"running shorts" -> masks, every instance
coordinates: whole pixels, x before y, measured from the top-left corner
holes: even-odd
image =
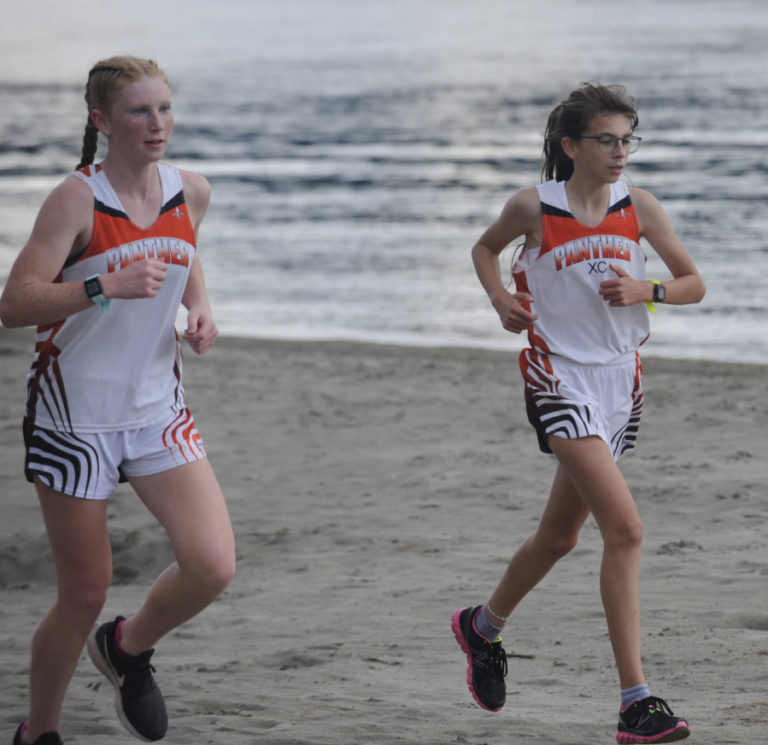
[[[614,364],[595,366],[576,363],[554,355],[546,355],[527,348],[520,355],[520,367],[524,379],[527,416],[537,433],[540,450],[545,453],[552,453],[547,438],[554,436],[570,439],[598,436],[608,444],[615,460],[635,447],[643,405],[642,367],[638,353],[631,353]]]
[[[136,430],[77,434],[39,428],[30,420],[24,420],[24,437],[26,450],[25,477],[32,483],[36,478],[54,490],[71,496],[89,499],[106,499],[119,483],[134,477],[153,475],[206,457],[204,447],[190,411],[185,408],[177,412],[171,412],[162,420]]]

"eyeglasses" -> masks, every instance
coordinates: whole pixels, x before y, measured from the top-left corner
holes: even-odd
[[[603,151],[608,154],[612,154],[615,150],[619,143],[630,153],[636,152],[640,145],[642,138],[638,136],[632,136],[620,138],[610,134],[605,133],[597,135],[584,135],[579,139],[591,139],[596,140]]]

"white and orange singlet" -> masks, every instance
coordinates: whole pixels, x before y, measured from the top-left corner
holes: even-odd
[[[639,225],[627,186],[623,183],[612,184],[609,206],[603,221],[595,227],[585,226],[569,210],[565,182],[550,181],[537,186],[542,210],[542,245],[524,250],[512,269],[517,291],[530,293],[532,301],[525,306],[539,317],[528,330],[529,347],[520,354],[528,417],[538,434],[541,451],[551,452],[547,441],[551,435],[570,439],[597,435],[607,442],[615,458],[634,448],[643,404],[642,369],[637,350],[649,335],[648,309],[644,303],[623,307],[611,306],[599,293],[601,281],[619,276],[610,267],[620,267],[636,280],[646,280],[646,257],[639,243]]]
[[[161,211],[156,221],[145,230],[137,226],[128,217],[101,167],[91,165],[73,174],[90,186],[94,196],[93,234],[87,248],[66,262],[57,281],[82,281],[92,275],[116,272],[132,263],[152,257],[168,264],[167,277],[155,298],[111,299],[111,308],[104,312],[96,305],[52,324],[38,327],[34,360],[27,379],[26,420],[37,427],[71,433],[113,432],[137,429],[185,407],[181,378],[181,348],[174,324],[196,252],[195,234],[184,197],[180,172],[175,167],[159,162],[158,169],[163,195]]]
[[[642,303],[624,307],[610,306],[599,293],[601,281],[619,276],[610,269],[611,264],[619,266],[636,280],[646,280],[646,256],[639,243],[639,226],[626,184],[620,182],[611,185],[610,203],[604,220],[597,226],[589,227],[578,221],[570,211],[564,182],[550,181],[537,186],[542,210],[542,244],[538,247],[525,249],[512,270],[517,291],[529,292],[534,299],[529,308],[540,316],[529,330],[529,344],[538,352],[557,355],[581,364],[603,364],[613,362],[637,350],[650,334],[647,307]]]

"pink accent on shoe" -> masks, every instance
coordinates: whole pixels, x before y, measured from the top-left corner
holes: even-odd
[[[661,743],[677,741],[686,738],[690,734],[690,730],[686,721],[680,720],[674,727],[662,733],[646,737],[626,732],[618,732],[616,737],[618,745],[641,745],[645,743]]]
[[[470,649],[461,630],[460,621],[460,615],[466,608],[461,608],[453,614],[451,621],[451,626],[456,640],[465,654],[468,660],[467,679],[467,683],[469,690],[477,704],[487,711],[498,712],[500,708],[491,709],[481,702],[474,690],[473,684],[472,663],[472,657]],[[474,629],[474,616],[471,623]]]

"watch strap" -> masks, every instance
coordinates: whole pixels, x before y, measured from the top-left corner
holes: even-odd
[[[86,294],[93,303],[101,307],[102,312],[106,312],[110,308],[111,300],[104,297],[103,290],[97,273],[86,278],[84,283]]]
[[[648,280],[654,285],[653,292],[653,301],[647,301],[646,305],[649,311],[654,313],[656,312],[655,303],[657,299],[657,286],[661,284],[661,282],[657,280]]]

